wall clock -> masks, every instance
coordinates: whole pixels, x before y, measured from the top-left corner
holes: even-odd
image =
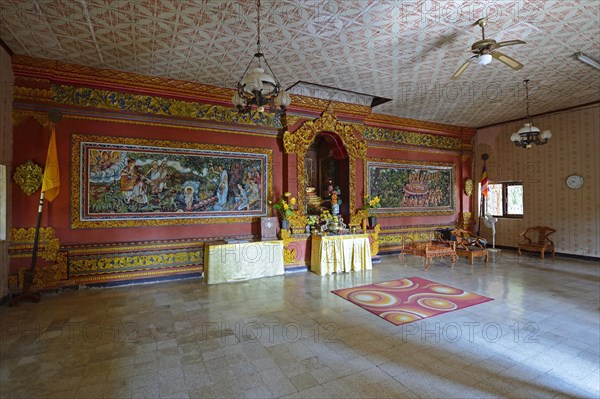
[[[584,180],[582,176],[578,175],[571,175],[567,177],[566,182],[567,187],[571,189],[578,189],[582,187],[584,183]]]

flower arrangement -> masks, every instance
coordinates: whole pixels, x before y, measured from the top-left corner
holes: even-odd
[[[319,224],[319,217],[316,215],[308,215],[306,220],[306,224],[309,226],[315,226]]]
[[[291,197],[291,193],[287,192],[280,197],[278,201],[274,203],[273,208],[277,210],[281,220],[288,220],[294,213],[296,205],[296,198]]]
[[[376,196],[371,199],[368,194],[364,196],[364,204],[363,209],[376,209],[381,207],[380,201],[380,197]]]
[[[331,214],[329,210],[325,209],[324,209],[320,215],[319,218],[321,222],[321,223],[325,224],[331,221],[337,220],[337,218]]]

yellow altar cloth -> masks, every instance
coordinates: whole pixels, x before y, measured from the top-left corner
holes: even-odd
[[[208,244],[205,249],[204,260],[204,266],[205,280],[210,284],[239,281],[284,274],[283,245],[283,241],[279,240],[272,241],[248,242],[222,243]]]
[[[363,270],[372,270],[372,264],[369,239],[368,234],[354,234],[352,235],[312,236],[311,261],[311,271],[323,276],[327,274]]]

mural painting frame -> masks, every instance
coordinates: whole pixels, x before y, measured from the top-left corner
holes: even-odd
[[[373,158],[367,160],[364,170],[365,194],[372,198],[379,195],[381,202],[381,208],[374,208],[368,210],[371,215],[384,217],[413,216],[450,215],[456,213],[456,163],[412,161]],[[401,191],[396,183],[394,192],[401,192],[402,198],[385,198],[384,188],[379,188],[379,184],[385,181],[385,177],[381,177],[381,172],[377,173],[377,170],[385,170],[392,171],[391,179],[401,179],[397,182],[401,187]],[[409,176],[414,176],[414,181],[409,181]],[[414,195],[405,196],[407,191]]]
[[[251,222],[269,215],[268,200],[272,195],[272,149],[122,137],[86,135],[73,133],[71,137],[71,228],[107,228]],[[124,186],[129,165],[135,172],[138,190]],[[162,180],[156,166],[165,166]],[[215,195],[206,195],[209,186],[213,188]],[[238,168],[233,171],[225,167],[234,165]],[[224,179],[230,184],[224,184],[218,179]],[[175,176],[187,178],[179,181]],[[103,201],[98,200],[100,194]]]

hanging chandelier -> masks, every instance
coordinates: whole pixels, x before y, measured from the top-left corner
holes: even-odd
[[[288,93],[282,89],[280,84],[268,63],[262,52],[260,38],[260,15],[261,1],[257,0],[257,50],[237,84],[237,90],[232,99],[233,104],[236,106],[239,112],[249,112],[255,107],[257,112],[261,113],[265,112],[265,107],[268,106],[271,112],[277,112],[278,108],[284,113],[286,108],[291,103],[291,99]],[[263,61],[267,69],[263,68]]]
[[[529,91],[528,86],[529,80],[527,79],[522,83],[524,83],[526,94],[527,114],[526,114],[524,126],[519,129],[519,130],[511,135],[511,141],[513,141],[515,145],[524,148],[530,148],[534,145],[542,145],[548,142],[552,135],[550,130],[540,131],[540,129],[533,124],[533,120],[529,113]]]

